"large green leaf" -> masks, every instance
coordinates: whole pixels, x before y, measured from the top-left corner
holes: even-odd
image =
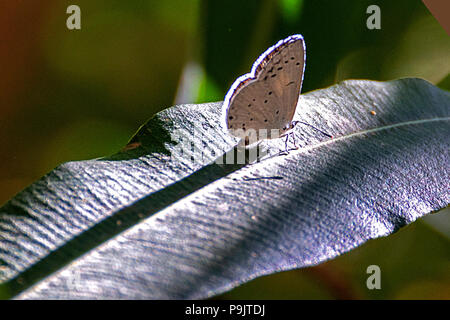
[[[424,215],[444,208],[449,204],[448,163],[450,94],[421,79],[405,79],[389,82],[347,81],[329,88],[302,95],[296,117],[323,129],[336,137],[330,140],[305,127],[297,126],[294,133],[302,148],[280,156],[285,143],[281,139],[262,142],[261,146],[268,152],[260,161],[252,164],[217,164],[215,160],[234,150],[236,142],[220,125],[221,103],[176,106],[160,112],[139,130],[125,150],[107,158],[63,164],[10,200],[0,211],[0,290],[18,298],[79,298],[86,299],[109,298],[204,298],[213,296],[261,275],[317,264],[346,252],[370,239],[387,235]],[[179,138],[192,139],[193,131],[195,146],[204,152],[204,157],[192,159],[181,154]]]

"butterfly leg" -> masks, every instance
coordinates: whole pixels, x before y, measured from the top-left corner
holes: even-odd
[[[288,155],[289,153],[288,144],[289,134],[288,134],[284,137],[286,137],[285,142],[285,148],[284,150],[279,152],[279,155]]]
[[[294,149],[295,150],[299,149],[300,148],[296,145],[296,141],[295,136],[293,132],[289,133],[291,134],[293,139]]]
[[[289,154],[288,142],[289,140],[289,134],[286,135],[285,144],[285,148],[284,152],[286,155]]]
[[[294,136],[293,132],[289,132],[291,133],[286,134],[285,145],[285,150],[281,151],[280,154],[281,155],[288,155],[290,150],[297,150],[299,148],[296,144],[295,136]],[[292,136],[294,145],[294,149],[293,147],[292,149],[288,148],[289,137]]]

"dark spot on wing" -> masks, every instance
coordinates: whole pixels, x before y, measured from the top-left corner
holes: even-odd
[[[286,39],[286,42],[276,47],[270,52],[266,55],[264,59],[260,62],[256,68],[255,73],[257,76],[261,70],[273,59],[279,55],[281,51],[290,45],[298,41],[303,41],[300,39]],[[274,64],[278,64],[282,61],[280,60],[274,62]]]

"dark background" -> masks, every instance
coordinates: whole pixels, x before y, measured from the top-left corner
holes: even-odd
[[[419,0],[376,1],[370,0],[170,0],[22,1],[1,1],[0,13],[0,204],[62,162],[100,157],[114,153],[124,146],[141,124],[158,111],[178,103],[196,103],[222,100],[227,90],[237,76],[249,72],[252,64],[266,48],[289,35],[299,33],[304,36],[307,50],[306,69],[303,92],[320,89],[345,79],[356,78],[387,80],[405,77],[420,77],[448,90],[450,86],[450,38]],[[374,240],[346,255],[318,267],[282,273],[254,281],[227,294],[225,298],[450,298],[450,268],[448,218],[438,223],[419,222],[386,239]],[[383,273],[382,290],[370,291],[365,287],[366,269],[369,264],[379,264]],[[75,3],[81,7],[81,30],[66,29],[66,7]],[[366,8],[373,3],[381,7],[381,30],[368,30],[366,26]]]

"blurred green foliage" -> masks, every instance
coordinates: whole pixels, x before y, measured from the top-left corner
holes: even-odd
[[[138,127],[156,112],[177,103],[193,103],[222,100],[227,90],[237,76],[249,72],[252,64],[265,49],[288,35],[300,33],[305,37],[307,52],[306,69],[303,92],[322,88],[348,78],[387,80],[402,77],[422,77],[449,90],[450,39],[420,0],[245,0],[169,0],[165,1],[145,0],[122,1],[118,0],[47,0],[32,2],[11,1],[3,3],[0,12],[0,33],[4,50],[0,50],[1,71],[0,99],[0,203],[4,203],[17,192],[62,162],[100,157],[111,154],[123,147]],[[307,270],[295,271],[257,280],[224,297],[243,298],[254,295],[249,288],[267,298],[287,297],[298,298],[372,297],[377,298],[426,297],[438,296],[441,291],[449,292],[449,279],[441,270],[448,265],[447,238],[422,225],[414,225],[394,236],[397,250],[392,249],[391,238],[373,241],[355,251],[324,265],[309,278]],[[351,290],[341,296],[329,288],[338,285],[326,269],[341,270],[349,283],[363,283],[362,267],[369,263],[382,264],[392,278],[379,294]],[[81,7],[81,30],[71,31],[66,28],[66,7],[75,3]],[[376,3],[381,9],[381,30],[367,30],[366,25],[366,7]],[[314,282],[318,276],[329,280],[326,291]],[[297,283],[297,289],[289,291],[286,287]]]

